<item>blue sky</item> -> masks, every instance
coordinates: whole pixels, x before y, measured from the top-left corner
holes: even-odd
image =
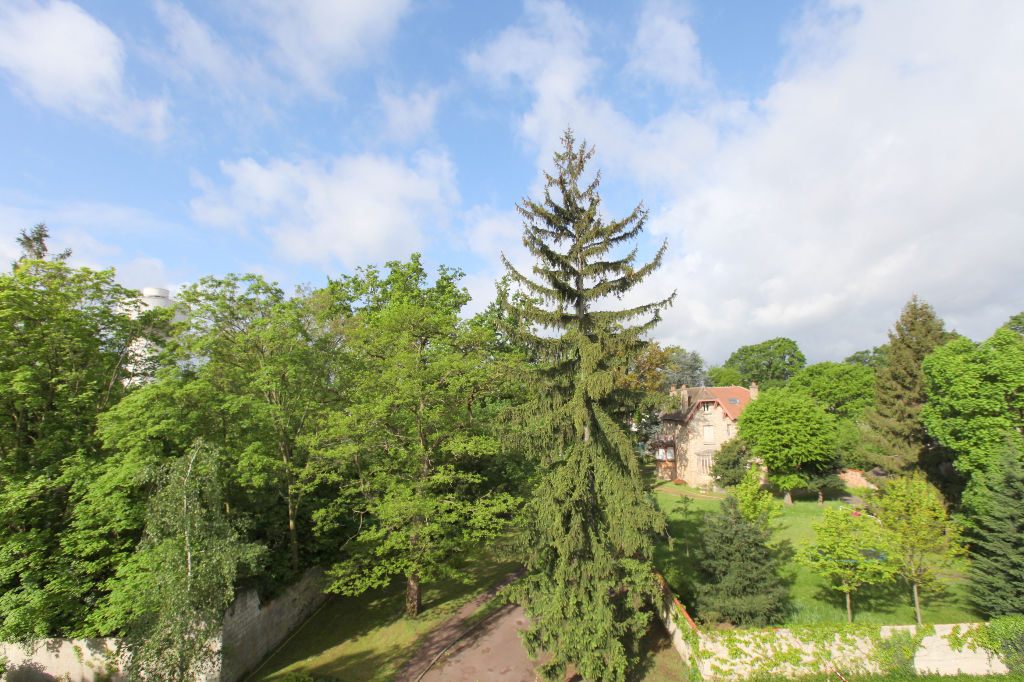
[[[18,231],[45,220],[56,248],[71,247],[77,264],[116,268],[125,285],[179,287],[208,274],[257,271],[289,288],[421,251],[428,263],[461,266],[478,309],[492,294],[501,252],[528,269],[514,205],[525,196],[540,196],[542,176],[567,124],[596,148],[607,218],[622,216],[642,199],[651,212],[641,254],[668,240],[666,264],[631,300],[680,295],[655,335],[721,362],[738,346],[782,335],[796,339],[811,360],[841,359],[855,350],[881,344],[904,303],[915,293],[933,304],[951,327],[980,340],[1024,305],[1020,290],[1024,241],[1024,3],[871,1],[797,2],[457,2],[444,0],[151,2],[0,0],[0,258],[12,260]]]

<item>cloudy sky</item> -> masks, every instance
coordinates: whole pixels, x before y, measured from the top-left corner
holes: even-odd
[[[13,260],[18,231],[45,220],[55,248],[73,248],[75,264],[115,268],[126,285],[178,287],[207,274],[257,271],[289,288],[420,251],[428,263],[460,266],[479,309],[492,295],[501,251],[526,266],[515,203],[541,194],[541,177],[567,125],[596,147],[606,218],[621,217],[641,200],[651,211],[641,255],[668,241],[667,261],[634,300],[679,293],[655,336],[721,362],[738,346],[782,335],[796,339],[811,361],[839,359],[878,343],[914,293],[933,304],[948,325],[979,341],[1024,305],[1024,8],[1019,0],[772,2],[725,0],[458,2],[454,0],[139,1],[0,0],[0,259]]]

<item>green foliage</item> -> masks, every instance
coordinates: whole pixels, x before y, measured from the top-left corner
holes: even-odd
[[[815,536],[814,542],[803,546],[798,556],[799,560],[829,581],[834,588],[846,594],[848,622],[853,622],[852,593],[864,584],[875,584],[892,580],[894,567],[888,560],[887,551],[878,521],[859,512],[842,509],[826,508],[822,522],[814,524]]]
[[[642,230],[647,213],[639,206],[623,220],[607,222],[599,215],[598,177],[587,183],[583,176],[592,152],[566,132],[541,202],[526,199],[518,208],[524,220],[524,243],[537,260],[532,280],[505,262],[510,278],[531,297],[506,306],[513,331],[538,361],[533,380],[538,396],[524,408],[522,421],[542,474],[527,512],[528,544],[526,563],[530,573],[510,589],[510,597],[523,603],[533,622],[522,638],[532,656],[544,651],[552,655],[540,672],[547,678],[559,678],[569,662],[583,678],[621,680],[637,659],[638,641],[649,625],[651,606],[661,597],[651,564],[655,537],[664,531],[665,520],[646,493],[633,451],[633,433],[624,425],[648,396],[618,384],[619,367],[629,367],[645,348],[644,337],[670,299],[618,311],[598,304],[604,297],[624,295],[660,266],[665,247],[647,264],[634,267],[635,251],[622,257],[612,257],[613,249],[636,238]],[[638,317],[648,317],[641,325],[626,326]]]
[[[732,367],[713,366],[709,368],[707,374],[710,386],[733,386],[745,384],[742,374],[736,369]]]
[[[60,260],[32,260],[32,256],[46,256],[45,229],[39,226],[28,236],[27,253],[9,274],[0,274],[0,520],[0,640],[13,640],[80,633],[81,625],[109,573],[82,560],[68,543],[72,513],[103,457],[100,442],[94,433],[97,419],[126,393],[126,384],[149,371],[140,351],[139,340],[156,333],[161,314],[140,314],[134,292],[115,284],[113,272],[70,268]]]
[[[703,532],[703,545],[696,552],[700,575],[697,602],[700,615],[707,622],[727,621],[739,626],[760,626],[779,622],[785,617],[788,597],[786,589],[778,573],[780,567],[777,555],[769,545],[769,533],[760,516],[758,523],[752,523],[745,518],[736,499],[731,496],[723,499],[719,511],[705,517]]]
[[[741,483],[748,470],[751,456],[745,441],[738,437],[734,437],[723,444],[719,452],[715,456],[711,474],[717,484],[727,488]]]
[[[704,360],[697,351],[690,351],[678,346],[666,346],[669,364],[664,370],[662,386],[666,390],[673,386],[677,387],[685,385],[691,387],[707,385],[708,375]]]
[[[872,508],[882,525],[885,544],[896,573],[911,586],[918,624],[922,624],[919,589],[939,592],[945,588],[944,573],[960,567],[965,550],[961,542],[959,526],[949,519],[941,493],[919,473],[890,481],[885,487],[883,493],[874,503]]]
[[[874,410],[868,411],[867,420],[877,437],[884,456],[883,465],[887,470],[895,471],[934,466],[945,457],[937,444],[929,435],[921,421],[920,414],[926,398],[922,361],[937,347],[948,341],[951,337],[931,306],[914,296],[904,307],[900,317],[890,332],[886,365],[877,367]]]
[[[1008,442],[1000,456],[992,465],[989,471],[977,475],[974,501],[969,519],[968,536],[972,561],[970,575],[973,602],[983,613],[996,616],[1011,613],[1024,613],[1024,507],[1024,466],[1020,447]]]
[[[332,590],[351,595],[388,584],[395,575],[407,578],[407,615],[414,616],[420,611],[420,582],[460,575],[454,562],[467,548],[500,535],[520,501],[508,492],[509,485],[499,462],[503,455],[493,424],[503,396],[513,393],[511,363],[496,348],[494,326],[458,318],[469,296],[457,283],[462,273],[442,267],[435,282],[430,286],[417,254],[408,263],[388,262],[386,276],[371,267],[336,283],[356,305],[345,329],[346,349],[351,359],[346,409],[333,412],[315,442],[315,477],[338,491],[335,504],[317,510],[315,517],[320,529],[358,523],[355,533],[331,568]]]
[[[741,347],[734,352],[724,364],[724,368],[732,368],[739,372],[745,385],[756,382],[763,388],[770,388],[784,385],[792,377],[806,365],[806,359],[794,340],[783,337],[779,337],[756,344]]]
[[[854,353],[844,359],[843,363],[864,366],[874,369],[885,365],[887,361],[887,356],[889,348],[887,344],[886,345],[873,347],[871,350],[861,350]]]
[[[751,453],[762,460],[768,469],[770,480],[788,493],[795,488],[806,486],[812,475],[831,466],[835,448],[836,427],[835,418],[801,393],[787,388],[769,392],[748,404],[739,417],[739,434],[748,443]]]
[[[874,373],[870,368],[860,365],[824,362],[806,367],[793,376],[787,387],[791,389],[803,390],[827,412],[843,419],[857,419],[867,407],[873,404],[875,379]]]
[[[901,630],[892,631],[888,637],[877,637],[874,642],[874,650],[871,657],[876,663],[880,672],[896,679],[913,678],[917,676],[915,664],[915,658],[924,637],[930,634],[929,630],[934,631],[934,625],[927,628],[921,628],[916,632]]]
[[[761,471],[759,466],[752,466],[745,472],[744,476],[731,493],[736,499],[741,514],[747,522],[770,532],[773,528],[773,523],[782,513],[781,507],[768,490],[761,489]]]
[[[131,679],[189,680],[210,667],[218,653],[212,645],[226,609],[234,597],[234,584],[239,567],[254,568],[261,552],[259,547],[242,542],[226,517],[217,474],[218,459],[208,447],[198,442],[187,454],[156,472],[156,492],[148,506],[144,537],[135,555],[119,566],[108,597],[92,618],[101,623],[100,629],[107,632],[120,631],[129,657],[128,674]]]
[[[1024,335],[1004,325],[983,343],[976,345],[966,338],[957,338],[938,348],[921,363],[929,402],[921,409],[920,418],[928,433],[955,454],[954,466],[967,477],[990,468],[1004,447],[1007,434],[1021,433],[1024,428]]]

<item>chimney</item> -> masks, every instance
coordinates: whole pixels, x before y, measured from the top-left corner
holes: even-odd
[[[682,385],[680,388],[681,402],[681,410],[684,414],[688,411],[689,405],[689,394],[686,385]]]
[[[750,395],[751,400],[756,399],[758,396],[759,391],[758,386],[756,382],[752,382],[749,389]]]

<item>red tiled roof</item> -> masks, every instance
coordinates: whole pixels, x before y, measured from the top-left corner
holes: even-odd
[[[749,389],[739,386],[729,386],[727,387],[708,387],[686,388],[689,399],[689,410],[685,413],[678,411],[663,415],[662,419],[677,421],[689,421],[696,409],[701,403],[710,401],[721,405],[726,415],[735,421],[751,398]],[[733,403],[730,399],[738,402]]]

